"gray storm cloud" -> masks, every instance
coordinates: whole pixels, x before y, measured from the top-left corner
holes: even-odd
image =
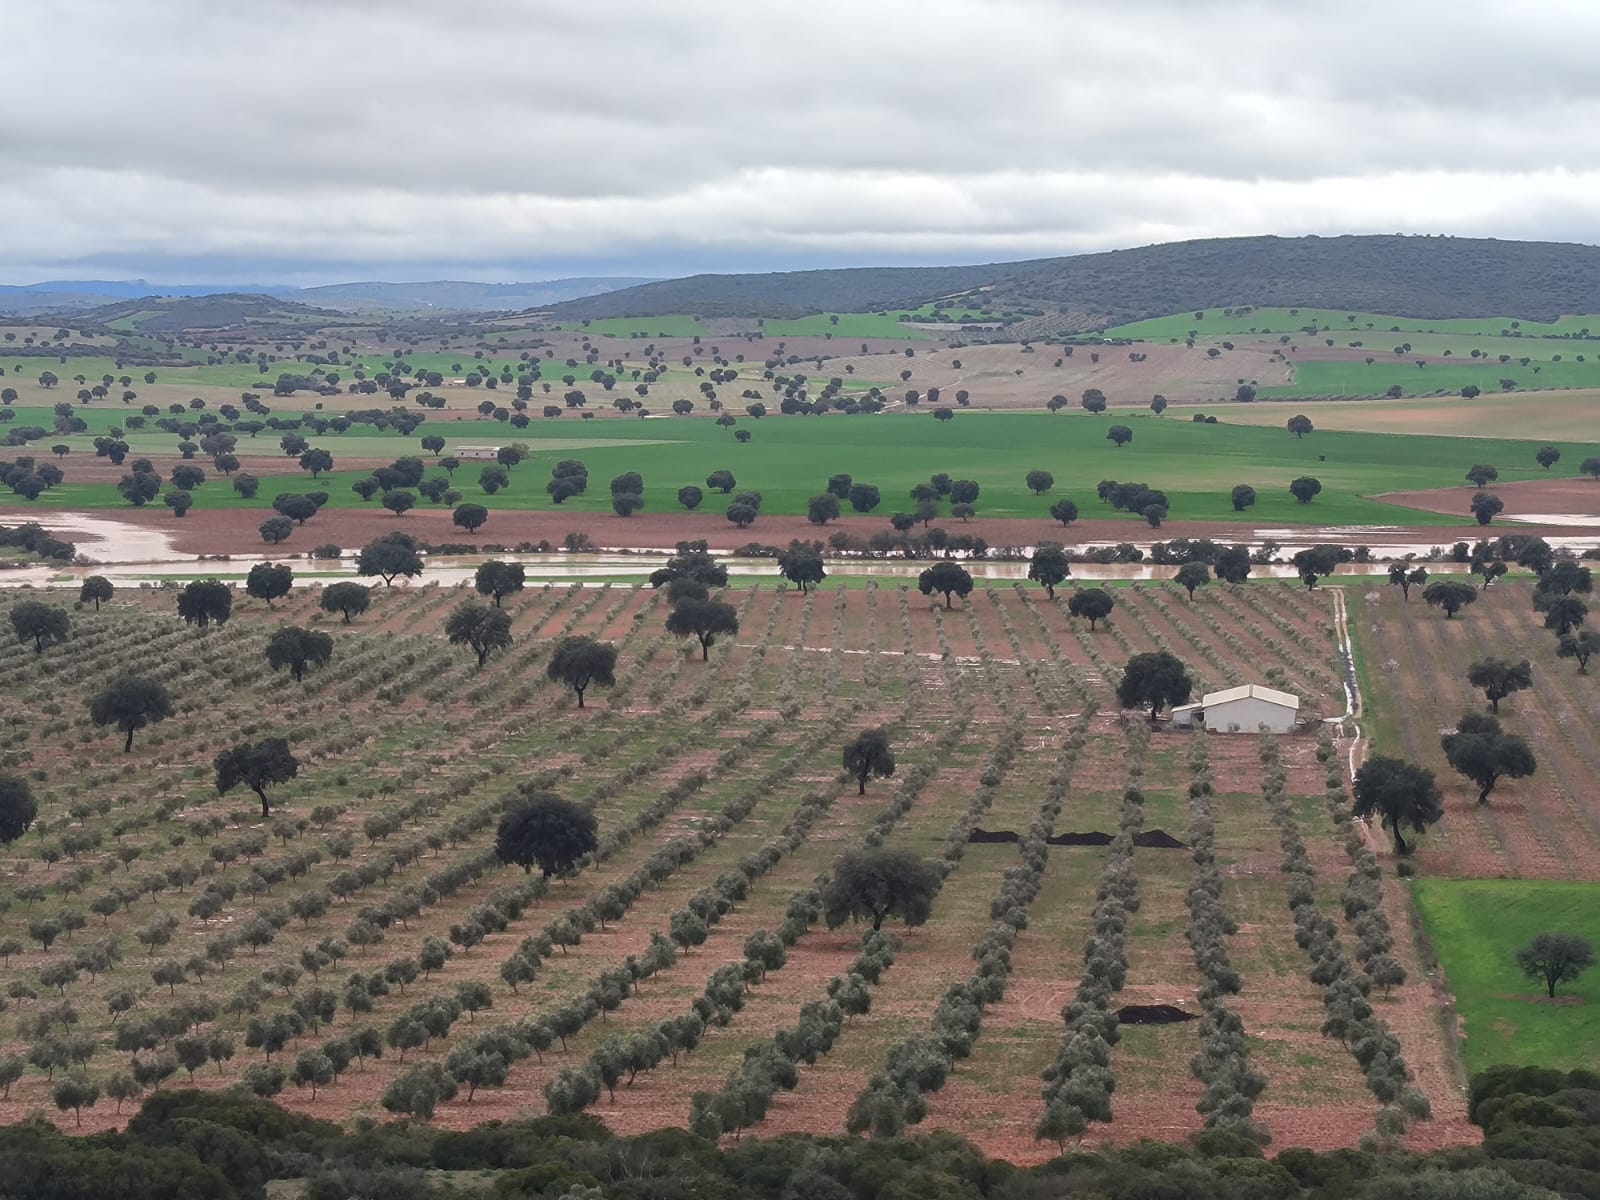
[[[407,274],[407,264],[523,264],[581,258],[622,270],[668,246],[679,259],[761,267],[795,251],[841,263],[1021,257],[1218,234],[1416,231],[1593,241],[1600,215],[1600,78],[1587,61],[1600,33],[1600,4],[1354,1],[1334,8],[1259,2],[1126,0],[1118,5],[961,0],[784,5],[720,3],[289,2],[68,2],[10,13],[9,120],[0,125],[1,276],[16,282],[88,263],[128,264],[155,279],[211,258],[286,270]]]

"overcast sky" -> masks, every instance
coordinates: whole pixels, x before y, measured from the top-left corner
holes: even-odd
[[[1223,235],[1402,231],[1600,242],[1600,4],[1590,0],[1348,0],[1332,5],[1246,0],[914,0],[563,0],[63,0],[8,9],[0,170],[0,281],[139,276],[160,282],[329,282],[354,279],[538,279],[577,274],[656,275],[884,263],[983,262]]]

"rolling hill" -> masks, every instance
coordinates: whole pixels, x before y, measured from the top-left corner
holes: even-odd
[[[1228,237],[1065,257],[959,267],[841,269],[752,275],[701,275],[643,285],[555,305],[550,314],[560,320],[687,313],[708,317],[779,317],[913,307],[960,295],[964,304],[1045,319],[1030,323],[1062,330],[1088,330],[1180,311],[1242,305],[1315,306],[1443,319],[1506,314],[1549,321],[1563,314],[1600,311],[1600,248],[1576,244],[1414,236]]]

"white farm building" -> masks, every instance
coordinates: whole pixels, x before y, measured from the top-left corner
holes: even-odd
[[[479,459],[496,460],[501,447],[497,445],[492,446],[482,445],[458,445],[453,452],[458,459]]]
[[[1297,722],[1300,700],[1294,695],[1258,685],[1250,684],[1206,694],[1199,702],[1175,707],[1172,711],[1172,725],[1181,727],[1202,724],[1206,729],[1217,732],[1256,732],[1263,726],[1275,733],[1289,732]]]

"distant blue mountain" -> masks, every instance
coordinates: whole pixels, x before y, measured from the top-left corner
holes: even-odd
[[[0,313],[18,316],[41,316],[54,312],[67,313],[97,307],[116,301],[154,296],[173,297],[201,297],[213,295],[260,295],[337,310],[406,313],[437,311],[510,311],[537,308],[651,282],[648,278],[620,277],[583,277],[535,282],[499,284],[449,280],[411,283],[357,282],[306,288],[278,285],[240,284],[213,285],[150,283],[144,280],[54,280],[24,285],[0,285]]]

